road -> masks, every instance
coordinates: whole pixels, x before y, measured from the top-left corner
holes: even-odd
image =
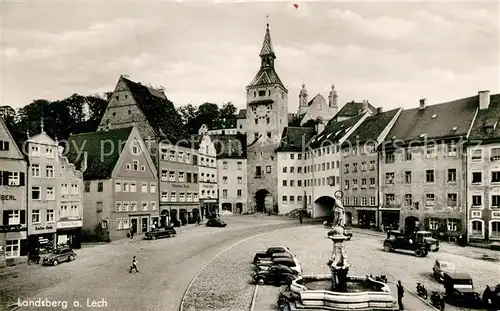
[[[0,276],[0,309],[20,299],[24,301],[33,301],[39,298],[60,304],[54,308],[32,307],[21,308],[18,310],[117,310],[121,311],[152,310],[177,310],[185,290],[193,277],[211,259],[222,250],[248,237],[281,228],[297,226],[297,222],[272,217],[254,216],[231,216],[226,218],[229,225],[225,228],[213,228],[201,227],[183,230],[174,238],[151,241],[140,240],[134,241],[129,240],[77,250],[77,259],[70,263],[63,263],[55,267],[44,267],[38,266],[21,271],[12,275]],[[137,256],[139,273],[128,273],[133,255]],[[95,308],[87,308],[87,302],[95,302]],[[80,308],[73,307],[74,303],[80,303]]]

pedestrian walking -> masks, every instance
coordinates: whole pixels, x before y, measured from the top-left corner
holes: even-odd
[[[404,294],[404,290],[403,285],[402,285],[400,280],[398,280],[397,289],[397,294],[398,300],[399,310],[404,310],[404,306],[402,301]]]
[[[301,225],[303,222],[303,215],[301,214],[299,214],[299,221]]]
[[[136,256],[133,256],[133,259],[132,264],[130,268],[129,273],[131,273],[134,268],[136,272],[139,272],[137,267],[138,261],[136,260]]]

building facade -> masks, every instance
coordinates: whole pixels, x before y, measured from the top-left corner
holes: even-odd
[[[342,146],[342,167],[340,171],[341,177],[342,190],[344,194],[344,207],[346,211],[347,223],[362,227],[379,227],[378,207],[379,205],[378,186],[378,159],[377,148],[384,139],[396,121],[402,109],[396,109],[386,112],[382,112],[380,107],[376,114],[367,118],[344,142]],[[399,222],[399,218],[395,221]]]
[[[197,150],[186,146],[168,144],[163,142],[160,146],[160,205],[161,225],[168,225],[172,224],[177,226],[195,222],[198,217],[203,217],[199,208],[199,178],[198,157]]]
[[[58,176],[59,185],[57,195],[58,212],[57,227],[57,246],[67,245],[73,248],[81,248],[81,231],[83,224],[83,193],[84,189],[83,180],[83,174],[62,154],[58,151],[59,178]]]
[[[27,165],[24,155],[13,139],[7,127],[2,118],[0,118],[0,221],[0,267],[26,262],[28,249],[27,244],[27,179],[26,177]]]
[[[500,118],[500,94],[490,95],[490,91],[481,91],[478,95],[479,109],[473,126],[470,133],[469,140],[466,151],[467,165],[467,215],[468,223],[467,228],[469,240],[474,241],[496,241],[500,240],[500,129],[497,122]]]
[[[30,251],[37,249],[43,254],[51,251],[57,247],[57,240],[56,236],[59,213],[58,195],[60,183],[58,178],[60,174],[57,143],[43,131],[43,120],[42,123],[42,133],[29,138],[26,143],[28,153],[29,163],[28,183],[29,187],[28,196],[28,242]],[[67,185],[68,194],[72,196],[77,196],[81,190],[78,183]]]
[[[202,216],[207,218],[214,217],[220,213],[219,208],[219,198],[217,168],[217,152],[214,144],[208,134],[204,134],[199,137],[198,157],[199,173],[199,199]]]
[[[70,136],[68,146],[73,149],[68,150],[68,159],[83,171],[84,185],[84,229],[99,233],[103,239],[114,240],[136,235],[141,235],[150,230],[152,225],[156,227],[159,223],[158,188],[157,173],[155,165],[137,128],[134,127],[100,131],[95,133],[85,133]]]
[[[246,87],[247,107],[246,111],[247,153],[247,182],[247,205],[257,211],[278,210],[278,180],[276,148],[279,144],[283,130],[287,126],[288,110],[288,91],[275,71],[274,62],[276,58],[272,44],[268,25],[260,54],[261,66],[251,83]]]
[[[247,194],[246,187],[247,183],[246,168],[247,163],[245,157],[238,157],[224,157],[217,159],[219,195],[219,207],[220,211],[228,211],[237,214],[247,213],[247,200],[246,196]]]

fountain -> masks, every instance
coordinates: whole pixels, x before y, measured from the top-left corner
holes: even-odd
[[[391,294],[389,287],[385,283],[377,281],[370,276],[362,277],[348,275],[350,265],[347,261],[347,254],[344,242],[349,238],[344,235],[345,231],[345,215],[341,200],[343,196],[342,191],[337,191],[335,195],[334,220],[328,237],[333,241],[333,251],[330,259],[327,264],[330,268],[331,274],[307,276],[301,276],[294,280],[286,291],[280,293],[278,303],[283,310],[291,311],[300,310],[371,310],[375,311],[390,310],[398,310],[395,300]]]

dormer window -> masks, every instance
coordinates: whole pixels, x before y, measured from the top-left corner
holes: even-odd
[[[455,125],[452,129],[452,131],[457,131],[457,127]]]
[[[438,114],[433,114],[431,118],[434,119],[436,119],[437,115]]]

